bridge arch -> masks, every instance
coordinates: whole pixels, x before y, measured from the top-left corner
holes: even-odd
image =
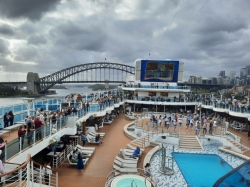
[[[35,84],[40,85],[40,93],[44,93],[50,88],[56,84],[69,83],[95,83],[106,82],[107,79],[109,81],[107,82],[116,83],[120,83],[125,82],[125,77],[121,77],[124,79],[118,79],[117,75],[122,76],[117,73],[120,72],[125,72],[127,76],[127,74],[135,74],[135,68],[132,66],[127,65],[123,64],[104,62],[94,62],[96,63],[92,63],[82,64],[63,69],[52,74],[46,76],[39,79],[39,81],[36,81]],[[90,78],[92,78],[93,74],[92,70],[99,70],[100,75],[98,76],[99,80],[97,80],[97,74],[95,71],[96,80],[92,79],[85,80],[84,81],[82,76],[81,79],[74,80],[66,80],[69,78],[73,76],[82,72],[87,72],[87,77],[90,70],[92,74],[91,74]],[[116,80],[111,80],[110,79],[110,70],[116,71],[117,77],[116,75]],[[105,76],[107,73],[108,75],[105,79]],[[102,73],[101,70],[105,70]],[[113,79],[115,77],[113,73]],[[103,75],[101,74],[104,73]],[[86,79],[86,74],[85,77]]]

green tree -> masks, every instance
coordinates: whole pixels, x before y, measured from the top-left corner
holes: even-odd
[[[225,99],[231,98],[232,100],[232,94],[229,92],[227,92],[223,94],[223,98],[227,98]]]

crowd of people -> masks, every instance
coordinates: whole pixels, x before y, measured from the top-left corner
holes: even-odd
[[[17,132],[18,133],[18,137],[21,142],[21,147],[19,148],[23,149],[24,141],[26,137],[28,146],[31,146],[33,143],[33,139],[35,135],[36,141],[43,139],[42,138],[42,134],[43,132],[42,127],[46,126],[47,127],[48,127],[47,131],[51,131],[52,134],[57,132],[57,124],[60,123],[61,118],[61,117],[66,116],[71,114],[73,110],[68,110],[62,109],[62,111],[52,111],[52,110],[47,112],[42,109],[38,109],[35,116],[26,116],[24,120],[23,125],[20,125]],[[52,126],[47,126],[49,124]]]
[[[153,127],[164,126],[168,132],[170,129],[168,128],[173,127],[173,131],[176,132],[177,126],[182,127],[183,124],[187,125],[186,126],[186,131],[195,130],[195,134],[198,135],[206,135],[207,133],[211,135],[215,133],[218,125],[218,123],[225,125],[226,129],[227,130],[229,126],[229,122],[227,118],[222,119],[222,120],[223,121],[218,121],[219,118],[221,120],[221,118],[213,116],[205,116],[205,113],[201,116],[200,116],[196,114],[192,114],[192,115],[188,114],[185,116],[181,114],[175,113],[171,113],[163,115],[156,115],[152,112],[150,115],[150,121],[152,125],[153,123]]]

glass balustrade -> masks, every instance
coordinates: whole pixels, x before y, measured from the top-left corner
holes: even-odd
[[[56,127],[57,131],[60,131],[63,127],[67,126],[67,117],[65,116],[63,116],[57,120],[56,124],[52,125],[53,124],[48,124],[43,126],[40,128],[39,128],[27,133],[21,137],[20,138],[16,138],[8,142],[7,141],[5,152],[6,150],[6,156],[5,160],[6,160],[21,152],[26,149],[47,137],[51,135],[52,134],[51,131],[52,127]]]
[[[191,90],[191,87],[189,86],[168,86],[152,85],[143,85],[137,84],[139,85],[129,84],[125,84],[121,87],[134,88],[140,88],[155,89],[171,89],[186,90]]]

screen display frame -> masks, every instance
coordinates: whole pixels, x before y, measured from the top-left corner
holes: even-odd
[[[148,82],[177,82],[178,80],[179,61],[167,60],[141,60],[141,81]],[[163,70],[163,69],[165,65],[165,69],[169,69],[169,71]],[[164,78],[164,76],[169,76],[168,78]],[[157,71],[156,69],[157,67]]]

